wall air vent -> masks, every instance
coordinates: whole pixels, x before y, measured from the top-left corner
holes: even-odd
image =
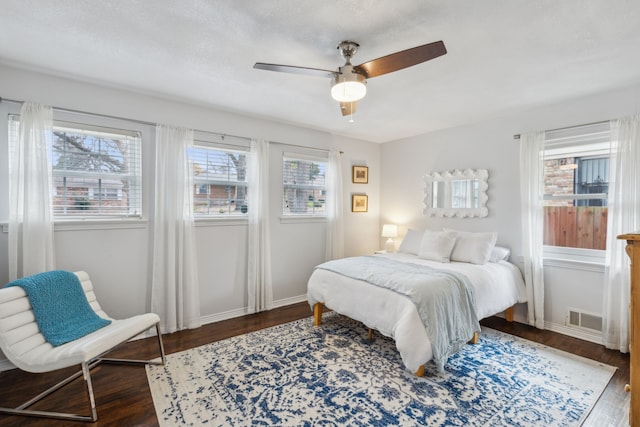
[[[602,316],[597,314],[589,313],[573,308],[569,308],[567,315],[567,326],[589,329],[589,330],[601,332],[602,330]]]

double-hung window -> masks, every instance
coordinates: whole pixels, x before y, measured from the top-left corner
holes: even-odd
[[[326,178],[327,159],[309,156],[297,153],[285,153],[283,157],[283,215],[324,216],[325,212]]]
[[[611,151],[609,122],[573,128],[547,132],[545,140],[544,167],[544,242],[546,254],[566,254],[575,255],[584,260],[601,257],[606,245],[607,221],[607,203],[609,180],[609,166]]]
[[[56,121],[47,151],[48,159],[51,165],[51,193],[54,219],[102,219],[127,217],[140,219],[142,210],[141,167],[141,132]],[[9,136],[15,140],[19,137],[19,115],[9,117]]]
[[[193,191],[194,217],[199,218],[234,216],[246,215],[249,208],[247,201],[247,151],[226,149],[205,145],[197,145],[187,150],[187,156],[193,177],[194,187]]]

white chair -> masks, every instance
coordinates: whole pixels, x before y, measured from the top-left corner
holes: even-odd
[[[90,372],[92,368],[102,362],[145,364],[165,364],[165,355],[159,325],[159,316],[153,313],[143,314],[120,320],[111,319],[101,308],[97,301],[89,275],[84,270],[75,273],[79,279],[92,309],[101,317],[112,320],[110,324],[81,338],[56,347],[47,342],[39,329],[27,295],[23,289],[18,286],[0,289],[0,348],[7,358],[17,367],[25,371],[36,373],[47,372],[79,364],[81,370],[16,408],[8,408],[0,407],[0,413],[8,414],[92,422],[98,420]],[[90,409],[90,415],[28,410],[27,408],[81,376],[84,376]],[[121,359],[116,359],[101,357],[116,347],[155,326],[160,354],[160,361]]]

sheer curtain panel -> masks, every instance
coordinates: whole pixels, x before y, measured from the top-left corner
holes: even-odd
[[[248,180],[248,215],[249,219],[248,240],[248,271],[247,275],[248,287],[248,312],[252,313],[269,310],[273,307],[269,221],[269,147],[268,142],[261,140],[252,140],[249,159]]]
[[[10,137],[9,156],[9,222],[8,226],[9,280],[55,269],[53,225],[53,217],[51,201],[51,166],[47,159],[47,151],[51,144],[53,125],[52,108],[33,103],[23,103],[20,115],[19,136],[16,140]]]
[[[640,230],[640,163],[640,116],[635,116],[611,121],[612,137],[612,157],[610,171],[610,185],[608,203],[607,245],[605,267],[605,275],[603,305],[603,341],[605,346],[625,353],[629,351],[629,342],[630,338],[629,321],[630,286],[629,259],[625,252],[626,242],[617,239],[618,235]]]
[[[200,327],[199,288],[194,233],[193,200],[193,177],[187,161],[186,151],[193,146],[193,130],[157,125],[156,130],[155,195],[155,205],[153,219],[153,263],[151,299],[152,310],[160,315],[162,331],[169,333],[184,329]]]
[[[528,307],[528,323],[540,329],[544,329],[544,289],[543,266],[543,238],[544,216],[543,204],[544,186],[544,143],[545,135],[543,131],[521,135],[520,144],[520,172],[521,204],[524,274],[527,291]]]
[[[326,230],[325,260],[339,259],[344,257],[344,237],[343,204],[343,191],[342,172],[341,155],[339,151],[330,149],[327,168],[327,187],[325,203],[327,231]]]

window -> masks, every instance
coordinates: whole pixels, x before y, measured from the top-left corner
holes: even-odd
[[[325,177],[327,163],[326,159],[322,159],[310,157],[299,154],[293,154],[285,153],[283,160],[283,215],[325,215],[325,207],[326,181]]]
[[[603,251],[606,246],[608,181],[609,176],[610,142],[609,123],[603,123],[576,128],[547,132],[545,144],[544,173],[544,222],[544,245],[565,248],[571,248]]]
[[[131,131],[55,121],[51,143],[48,149],[48,157],[52,168],[51,191],[54,219],[90,218],[95,219],[118,217],[141,217],[142,196],[141,191],[141,132]],[[19,138],[19,116],[12,115],[9,119],[10,138]]]
[[[248,211],[247,198],[247,151],[230,150],[199,145],[188,150],[187,157],[192,171],[194,182],[194,217],[212,217],[245,215]]]

